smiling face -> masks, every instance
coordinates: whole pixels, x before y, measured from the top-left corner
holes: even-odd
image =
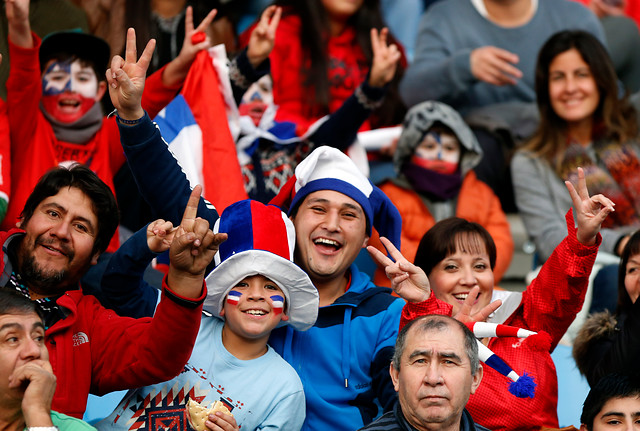
[[[253,275],[242,280],[229,292],[220,315],[225,318],[225,328],[231,331],[237,337],[247,340],[257,340],[264,339],[265,343],[273,329],[282,321],[288,320],[288,316],[283,312],[285,305],[285,296],[281,289],[271,280],[261,275]]]
[[[464,346],[464,335],[461,329],[452,325],[441,328],[433,328],[422,332],[416,324],[408,333],[398,370],[391,364],[390,373],[404,415],[413,426],[419,429],[425,429],[454,427],[459,423],[461,415],[470,395],[475,392],[482,378],[482,370],[481,366],[472,376],[470,362]]]
[[[627,292],[632,303],[635,303],[640,295],[640,255],[635,255],[630,257],[626,265],[624,283]]]
[[[30,289],[43,296],[52,296],[63,292],[70,287],[75,287],[90,265],[96,263],[99,255],[94,249],[98,223],[91,201],[81,190],[73,187],[63,187],[56,195],[48,197],[38,204],[31,218],[25,223],[21,223],[20,227],[26,231],[18,251],[18,266],[21,275]]]
[[[573,48],[556,56],[550,64],[549,71],[549,95],[552,108],[558,116],[567,122],[570,128],[586,126],[591,127],[592,117],[598,106],[600,100],[600,96],[598,88],[589,66],[583,59],[577,49]]]
[[[313,282],[324,282],[343,277],[349,267],[353,263],[361,249],[366,245],[368,238],[366,234],[366,216],[361,206],[353,199],[341,193],[330,190],[321,190],[309,194],[300,205],[293,221],[295,227],[297,242],[295,256],[295,261],[309,276]]]
[[[23,314],[18,313],[14,314],[7,314],[0,316],[0,375],[4,377],[0,378],[0,396],[5,394],[15,402],[20,403],[24,394],[24,386],[13,388],[8,388],[8,378],[16,370],[33,361],[47,362],[49,357],[47,349],[44,342],[45,338],[45,329],[39,316],[34,313]]]
[[[48,62],[42,77],[42,101],[44,109],[55,119],[66,124],[75,122],[87,113],[95,103],[101,99],[106,90],[106,84],[98,81],[96,74],[91,66],[85,65],[78,59],[73,60],[61,61],[52,60]]]
[[[640,430],[640,398],[633,396],[632,397],[614,398],[609,399],[604,405],[600,412],[595,417],[593,423],[592,431],[622,430],[627,431],[636,431]],[[580,430],[587,431],[586,425],[582,424]]]
[[[453,306],[452,315],[457,314],[472,288],[479,285],[479,294],[470,314],[476,313],[491,302],[494,284],[494,276],[491,268],[489,255],[483,242],[477,235],[467,234],[469,235],[459,235],[456,239],[456,252],[449,255],[435,265],[428,276],[431,287],[437,298],[448,303]]]

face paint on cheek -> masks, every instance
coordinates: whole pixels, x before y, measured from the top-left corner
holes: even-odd
[[[68,61],[64,62],[53,62],[45,71],[42,78],[42,91],[43,95],[52,95],[59,94],[65,91],[70,91],[71,85],[71,62]]]
[[[411,159],[411,163],[421,167],[427,169],[443,174],[451,174],[455,173],[458,167],[458,163],[454,163],[442,160],[437,159],[435,160],[425,159],[417,155],[413,155]]]
[[[232,290],[228,293],[227,298],[227,302],[228,304],[237,306],[242,295],[242,293],[234,290]]]
[[[272,308],[275,314],[280,314],[283,312],[284,304],[284,299],[282,296],[278,295],[274,295],[270,297],[270,298],[272,302]]]

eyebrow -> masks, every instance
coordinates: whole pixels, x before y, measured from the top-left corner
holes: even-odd
[[[607,412],[603,414],[602,414],[601,418],[614,417],[624,417],[625,415],[624,413],[620,412],[610,411],[612,412]],[[636,412],[630,414],[633,418],[637,418],[640,417],[640,411]]]
[[[13,329],[22,329],[23,327],[24,326],[16,322],[11,322],[5,324],[0,327],[0,332]],[[44,324],[40,321],[34,323],[31,329],[32,330],[36,329],[37,328],[45,329]]]
[[[453,352],[438,352],[436,356],[441,359],[452,359],[458,362],[462,362],[462,358]],[[410,353],[409,360],[414,358],[423,356],[428,357],[433,357],[433,350],[417,350]]]
[[[43,208],[54,208],[67,215],[68,211],[66,208],[55,202],[51,202],[46,204],[45,205],[44,203]],[[89,225],[91,229],[92,232],[95,232],[95,228],[93,224],[88,218],[81,216],[76,216],[75,219],[83,222]]]
[[[341,204],[342,208],[346,207],[357,211],[361,213],[365,213],[364,212],[360,206],[360,205],[347,202]],[[307,203],[308,204],[320,203],[325,204],[329,204],[332,202],[325,198],[310,198]]]

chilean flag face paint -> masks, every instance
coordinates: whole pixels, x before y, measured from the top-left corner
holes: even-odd
[[[227,302],[228,304],[237,306],[242,295],[242,293],[234,290],[232,290],[228,293],[227,298]]]
[[[284,304],[284,299],[282,296],[278,295],[274,295],[270,297],[270,298],[272,302],[272,308],[274,313],[276,314],[280,314],[283,312]]]

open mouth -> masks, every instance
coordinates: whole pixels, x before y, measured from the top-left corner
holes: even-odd
[[[451,295],[456,299],[456,300],[460,302],[464,302],[468,297],[469,296],[469,292],[464,292],[466,293],[456,293]],[[477,301],[477,298],[476,299]]]
[[[322,248],[326,248],[331,250],[334,251],[340,250],[342,246],[340,242],[331,239],[325,238],[318,238],[313,241],[314,245],[318,246]]]

